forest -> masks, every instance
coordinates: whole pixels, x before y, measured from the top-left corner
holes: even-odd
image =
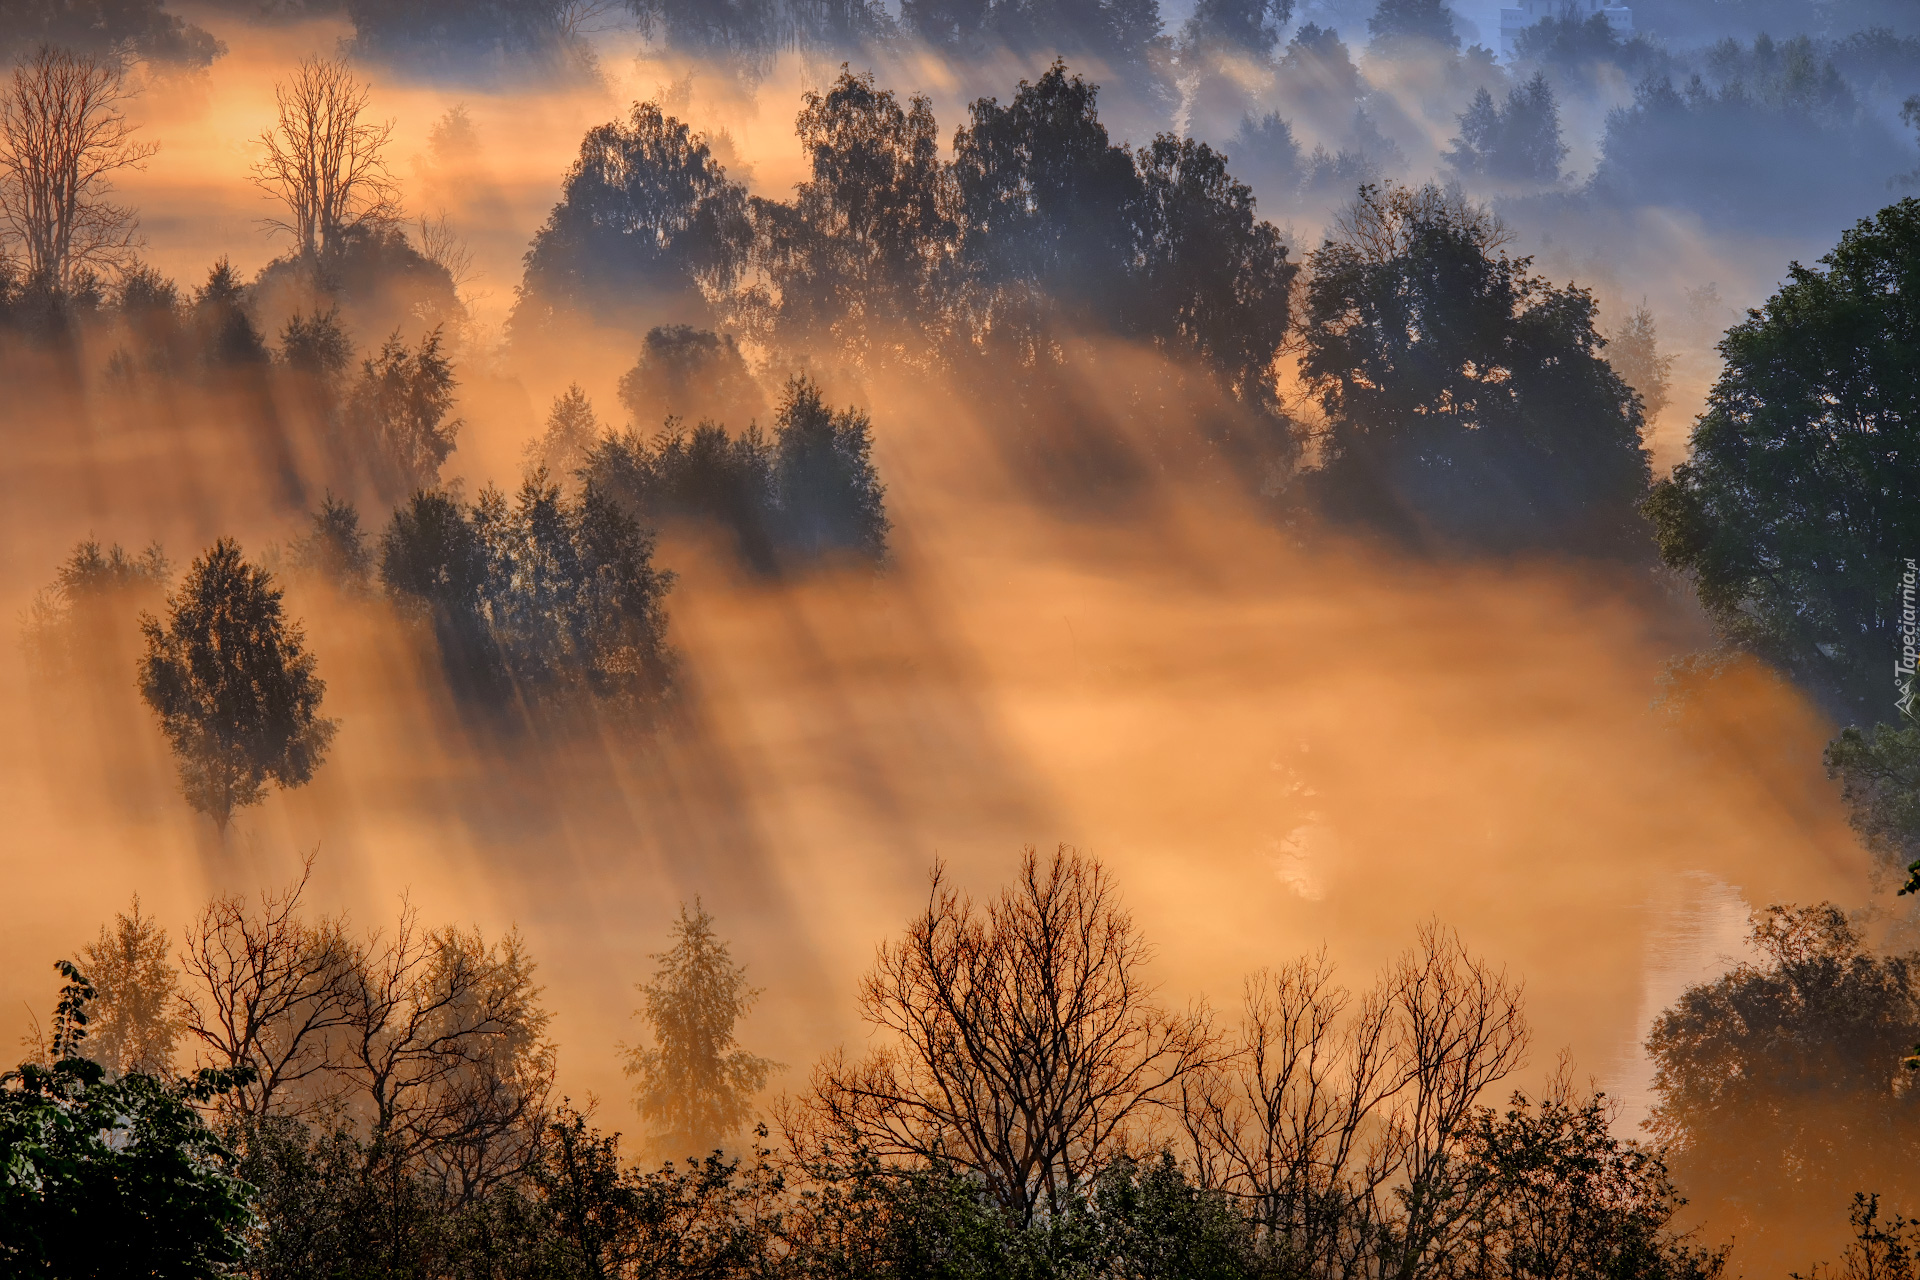
[[[13,819],[0,846],[0,986],[16,1047],[0,1080],[0,1277],[1525,1280],[1911,1277],[1920,1266],[1920,460],[1920,12],[1900,0],[1659,0],[1535,13],[1457,0],[0,0],[0,587],[17,624],[0,642],[0,785]]]

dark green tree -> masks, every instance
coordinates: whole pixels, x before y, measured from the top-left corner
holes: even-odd
[[[1459,119],[1460,129],[1446,158],[1462,174],[1482,175],[1502,181],[1544,184],[1556,182],[1560,176],[1560,165],[1569,150],[1561,140],[1557,102],[1543,72],[1510,91],[1504,106],[1496,106],[1489,91],[1483,87]]]
[[[192,563],[179,590],[168,598],[166,623],[144,613],[140,619],[147,650],[139,665],[139,686],[173,748],[185,797],[193,808],[210,816],[223,833],[234,810],[259,802],[269,781],[287,789],[305,784],[322,761],[337,725],[318,714],[324,687],[298,624],[284,617],[281,592],[268,572],[246,562],[236,541],[223,537]]]
[[[1314,489],[1332,514],[1375,524],[1420,542],[1491,549],[1555,549],[1583,554],[1638,557],[1648,545],[1640,508],[1651,477],[1638,400],[1604,360],[1592,295],[1577,287],[1555,288],[1499,249],[1499,228],[1486,214],[1437,189],[1367,188],[1338,221],[1335,234],[1311,258],[1302,373],[1328,419]]]
[[[871,424],[869,418],[851,407],[836,413],[827,407],[815,383],[798,378],[789,384],[775,417],[773,475],[777,538],[782,549],[806,556],[845,550],[877,559],[884,556],[890,523],[884,511],[884,488],[871,461]]]
[[[1182,31],[1183,42],[1191,49],[1218,48],[1236,49],[1265,57],[1272,54],[1292,15],[1293,0],[1199,0]]]
[[[85,1280],[151,1277],[155,1280],[197,1280],[226,1273],[244,1254],[251,1191],[234,1173],[234,1154],[208,1127],[197,1108],[234,1085],[241,1073],[206,1071],[182,1080],[135,1072],[111,1080],[102,1066],[82,1055],[93,988],[78,968],[64,960],[57,966],[67,979],[55,1018],[50,1063],[28,1062],[0,1077],[0,1151],[6,1154],[6,1176],[0,1179],[0,1275]]]
[[[1655,486],[1648,507],[1665,561],[1689,575],[1722,641],[1773,664],[1846,719],[1859,723],[1893,719],[1901,580],[1907,557],[1920,554],[1920,429],[1920,201],[1909,198],[1854,226],[1815,268],[1793,264],[1780,291],[1728,332],[1719,349],[1726,363],[1692,435],[1689,458]]]
[[[407,493],[437,486],[440,467],[453,450],[463,420],[450,418],[457,382],[451,361],[442,351],[442,332],[437,326],[422,337],[417,349],[410,349],[397,331],[386,340],[379,352],[366,358],[345,412],[354,449],[371,462],[376,483],[389,493]]]
[[[635,430],[650,431],[672,417],[696,422],[709,421],[741,428],[764,415],[766,404],[734,337],[686,325],[656,326],[645,335],[637,362],[620,379],[617,392]]]
[[[1850,825],[1883,867],[1905,867],[1908,878],[1902,894],[1920,892],[1920,726],[1878,724],[1867,730],[1849,726],[1825,749],[1827,776],[1842,782],[1842,799],[1848,808]]]
[[[1452,14],[1443,0],[1380,0],[1367,24],[1373,45],[1387,47],[1408,43],[1437,45],[1450,50],[1458,50],[1460,40],[1454,28]]]
[[[705,139],[652,103],[638,103],[627,121],[616,121],[590,130],[565,180],[560,201],[535,236],[525,260],[525,272],[508,325],[514,338],[531,337],[570,310],[613,323],[662,306],[704,312],[706,295],[730,288],[745,266],[752,240],[745,189],[728,179]]]

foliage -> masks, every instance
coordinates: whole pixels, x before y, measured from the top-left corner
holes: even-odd
[[[1311,256],[1302,373],[1327,418],[1315,484],[1321,499],[1337,517],[1367,519],[1402,537],[1434,544],[1512,550],[1528,547],[1627,557],[1639,556],[1646,535],[1637,508],[1647,492],[1651,467],[1641,440],[1642,414],[1632,392],[1603,359],[1592,294],[1575,286],[1557,288],[1529,273],[1530,260],[1498,253],[1498,225],[1456,197],[1435,189],[1364,188],[1323,247]]]
[[[734,967],[727,944],[713,934],[713,918],[697,901],[691,916],[683,905],[673,929],[674,946],[653,956],[657,966],[652,980],[636,986],[644,1001],[637,1015],[648,1024],[654,1044],[629,1047],[625,1070],[635,1081],[635,1107],[653,1127],[647,1146],[659,1156],[686,1156],[719,1149],[746,1126],[753,1099],[779,1064],[740,1049],[734,1035],[734,1024],[749,1011],[761,991],[747,986],[744,967]]]
[[[366,358],[345,410],[349,431],[358,448],[374,460],[376,482],[387,492],[406,493],[437,486],[440,467],[452,452],[463,420],[449,418],[457,382],[450,359],[442,352],[442,332],[437,326],[422,337],[417,349],[410,350],[397,331],[386,340],[377,353]]]
[[[498,703],[516,690],[533,702],[584,696],[635,707],[663,697],[671,682],[672,663],[664,642],[665,617],[661,602],[673,579],[652,567],[653,538],[592,481],[577,497],[566,497],[541,469],[529,474],[512,502],[490,487],[469,507],[439,491],[422,490],[395,512],[380,546],[381,579],[390,593],[430,621],[455,686],[469,696]]]
[[[286,789],[305,784],[322,761],[337,726],[317,713],[324,690],[298,624],[284,618],[281,591],[266,571],[246,563],[235,541],[223,537],[192,563],[179,590],[168,598],[166,624],[144,613],[140,621],[147,648],[139,669],[140,688],[173,748],[188,804],[211,817],[223,832],[234,810],[259,802],[269,780]]]
[[[56,572],[53,583],[37,592],[22,618],[21,641],[29,662],[42,674],[55,677],[70,676],[83,666],[92,642],[136,614],[143,605],[160,602],[171,577],[171,566],[158,542],[135,556],[116,543],[104,549],[95,539],[80,542]]]
[[[1374,45],[1384,47],[1427,44],[1450,50],[1459,49],[1459,38],[1454,28],[1451,14],[1442,0],[1380,0],[1366,24]]]
[[[1279,44],[1280,36],[1289,24],[1295,0],[1198,0],[1182,33],[1183,43],[1191,49],[1218,47],[1241,50],[1261,56],[1270,55]]]
[[[132,902],[132,914],[117,913],[111,927],[103,925],[97,939],[82,948],[81,957],[96,993],[89,1014],[83,1056],[101,1065],[113,1080],[137,1073],[163,1079],[173,1075],[176,1045],[182,1031],[177,973],[172,963],[167,932],[149,916],[143,915],[137,895]]]
[[[1899,649],[1896,631],[1903,560],[1920,544],[1920,516],[1906,496],[1920,490],[1920,356],[1920,201],[1906,199],[1857,224],[1816,267],[1792,266],[1780,291],[1728,332],[1720,347],[1726,365],[1692,434],[1690,457],[1655,487],[1648,507],[1665,561],[1689,574],[1722,640],[1769,662],[1851,720],[1890,719],[1896,691],[1888,675]]]
[[[1632,310],[1620,327],[1607,337],[1606,360],[1627,384],[1640,396],[1645,417],[1651,422],[1668,403],[1672,357],[1660,351],[1654,316],[1643,303]]]
[[[730,287],[744,268],[750,237],[745,188],[729,180],[705,139],[652,103],[638,103],[627,122],[613,122],[590,130],[563,185],[562,198],[533,239],[508,329],[517,338],[546,328],[563,309],[615,321],[646,306],[704,306],[704,296]]]
[[[204,68],[227,51],[223,43],[204,30],[167,11],[164,0],[7,0],[0,4],[0,56],[11,58],[39,48],[64,49],[103,58],[135,57],[154,62]]]
[[[1505,106],[1496,107],[1487,88],[1479,89],[1467,112],[1459,117],[1460,131],[1447,155],[1448,162],[1462,174],[1480,174],[1502,181],[1550,184],[1560,179],[1560,165],[1569,150],[1561,140],[1557,103],[1544,74],[1537,73],[1529,80],[1509,92]]]
[[[127,1275],[134,1259],[142,1276],[188,1280],[221,1273],[240,1258],[248,1214],[248,1187],[234,1175],[232,1152],[209,1130],[196,1108],[235,1084],[237,1074],[209,1070],[179,1081],[133,1071],[114,1080],[100,1064],[80,1055],[94,991],[78,967],[64,961],[58,966],[68,979],[56,1019],[52,1063],[26,1063],[0,1077],[0,1151],[5,1153],[4,1176],[0,1176],[0,1269],[9,1275],[84,1279]]]
[[[650,427],[669,418],[720,423],[751,423],[765,412],[765,401],[733,336],[683,325],[656,326],[645,335],[638,360],[620,379],[617,392],[634,428]]]
[[[361,528],[358,511],[352,504],[327,493],[312,516],[308,534],[290,547],[292,564],[296,571],[319,578],[350,594],[363,594],[370,585],[373,563],[373,553]]]
[[[1673,1170],[1697,1203],[1740,1235],[1750,1266],[1790,1261],[1778,1255],[1803,1233],[1830,1223],[1847,1188],[1901,1185],[1920,1157],[1913,1112],[1920,1098],[1909,1086],[1903,1061],[1920,1035],[1920,972],[1912,956],[1875,954],[1866,947],[1859,930],[1837,907],[1827,904],[1815,907],[1771,907],[1754,915],[1750,939],[1760,958],[1689,990],[1655,1021],[1646,1044],[1655,1066],[1652,1133],[1667,1145]]]
[[[583,467],[605,430],[598,418],[583,388],[574,382],[552,405],[542,435],[527,444],[527,458],[530,466],[543,469],[555,477],[571,477]]]
[[[268,359],[267,348],[247,309],[245,286],[224,255],[211,267],[206,283],[195,291],[190,315],[195,347],[204,373],[212,374],[264,365]]]
[[[1900,894],[1920,892],[1920,727],[1879,724],[1868,730],[1850,726],[1827,746],[1824,757],[1828,776],[1842,781],[1842,800],[1848,806],[1850,824],[1868,850],[1885,866],[1905,867],[1909,877]]]

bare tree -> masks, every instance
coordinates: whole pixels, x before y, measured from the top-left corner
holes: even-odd
[[[899,943],[884,945],[860,995],[863,1017],[893,1034],[893,1042],[856,1064],[837,1054],[819,1065],[805,1110],[785,1117],[790,1142],[845,1135],[881,1159],[945,1159],[978,1176],[1001,1204],[1027,1221],[1041,1210],[1057,1211],[1098,1164],[1143,1128],[1151,1112],[1173,1100],[1181,1079],[1209,1061],[1213,1043],[1204,1009],[1171,1015],[1158,1005],[1144,972],[1150,953],[1102,866],[1064,846],[1046,861],[1026,849],[1019,880],[983,909],[948,887],[936,865],[927,908]]]
[[[16,67],[0,99],[0,228],[23,259],[27,277],[55,287],[66,287],[86,268],[125,266],[137,246],[137,214],[107,200],[113,172],[140,167],[158,146],[133,140],[134,129],[120,109],[127,98],[121,67],[112,60],[45,47]]]
[[[542,1038],[549,1015],[538,1006],[532,963],[516,933],[489,947],[477,933],[421,930],[415,910],[405,907],[391,937],[374,936],[358,947],[349,984],[342,1068],[355,1086],[354,1107],[362,1112],[375,1146],[397,1166],[425,1167],[457,1196],[470,1200],[525,1166],[544,1122],[554,1066],[554,1047]]]
[[[304,257],[327,253],[339,248],[343,236],[360,227],[389,225],[400,216],[397,184],[384,163],[384,152],[395,130],[392,121],[378,123],[363,119],[370,91],[354,77],[343,59],[303,59],[291,81],[276,84],[278,120],[258,141],[267,154],[250,172],[253,183],[286,207],[286,217],[265,219],[268,229],[293,234]]]
[[[476,276],[472,252],[452,224],[445,210],[433,219],[423,215],[418,220],[419,251],[423,257],[446,271],[458,295]]]
[[[257,1077],[230,1097],[230,1105],[244,1117],[304,1113],[336,1099],[341,1091],[335,1051],[337,1038],[349,1025],[348,989],[354,957],[340,919],[308,924],[299,915],[300,902],[314,863],[310,855],[297,882],[283,891],[262,893],[257,911],[235,894],[214,898],[188,932],[182,963],[191,985],[186,1006],[186,1028],[217,1067],[252,1066]]]

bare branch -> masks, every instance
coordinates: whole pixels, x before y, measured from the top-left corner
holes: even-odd
[[[343,237],[358,228],[392,224],[401,216],[398,187],[383,157],[394,130],[393,122],[376,123],[362,119],[369,100],[369,89],[354,78],[344,60],[311,57],[301,62],[291,82],[276,84],[277,124],[257,139],[267,154],[250,171],[251,182],[286,207],[286,217],[262,220],[270,231],[291,233],[305,257],[337,250]]]

